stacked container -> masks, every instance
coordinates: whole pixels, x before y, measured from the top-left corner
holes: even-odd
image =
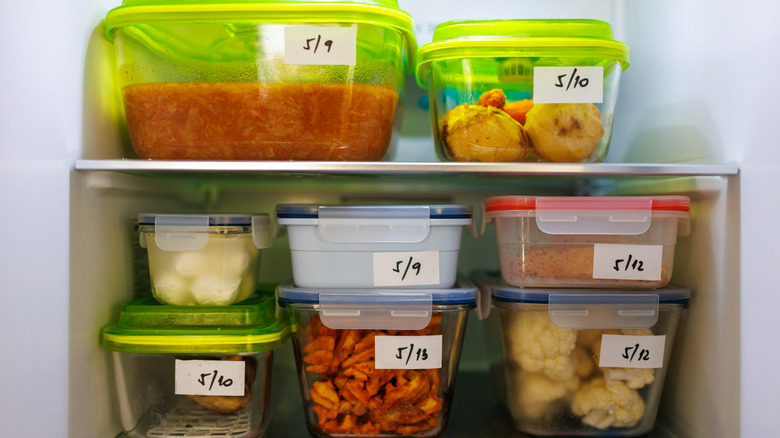
[[[502,398],[518,430],[535,436],[644,436],[652,430],[681,310],[687,308],[690,291],[670,284],[677,236],[689,232],[689,199],[682,197],[505,197],[488,198],[484,204],[485,224],[495,219],[502,275],[478,275],[475,279],[482,293],[482,317],[489,317],[492,371]]]
[[[347,206],[277,205],[277,224],[287,227],[292,257],[294,283],[277,288],[278,303],[291,312],[294,346],[307,425],[311,434],[318,437],[349,436],[369,437],[390,436],[442,436],[446,429],[468,311],[476,306],[476,287],[456,276],[462,228],[473,224],[472,208],[460,206]]]
[[[579,162],[601,162],[607,154],[613,125],[621,73],[628,67],[628,46],[613,39],[611,25],[595,20],[466,20],[443,23],[436,27],[432,42],[419,48],[416,74],[418,85],[428,89],[431,119],[438,155],[442,160],[496,162],[529,161]]]
[[[116,45],[118,75],[131,143],[139,158],[205,160],[378,160],[389,157],[405,75],[410,73],[417,46],[410,16],[399,9],[396,0],[357,0],[303,2],[286,0],[174,0],[124,0],[121,6],[110,11],[106,19],[106,32]]]
[[[139,246],[147,250],[151,293],[124,305],[118,322],[103,330],[103,346],[113,352],[114,374],[122,426],[126,436],[139,437],[182,436],[231,436],[248,438],[260,436],[266,428],[273,352],[283,344],[289,332],[289,321],[285,313],[278,313],[272,289],[258,290],[257,277],[261,249],[272,245],[269,215],[213,214],[192,215],[142,214],[138,216]]]

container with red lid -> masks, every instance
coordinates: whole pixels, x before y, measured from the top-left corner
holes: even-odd
[[[484,202],[483,231],[489,222],[495,221],[496,225],[502,276],[507,283],[520,287],[611,287],[653,289],[667,285],[671,277],[677,236],[686,236],[690,230],[689,214],[690,198],[681,196],[571,197],[501,196],[489,198]]]

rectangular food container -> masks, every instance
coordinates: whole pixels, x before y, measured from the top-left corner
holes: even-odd
[[[318,437],[354,436],[359,437],[438,437],[443,435],[447,426],[455,384],[455,380],[468,313],[475,305],[477,291],[473,284],[463,281],[451,289],[306,289],[283,284],[277,288],[278,303],[290,311],[293,333],[293,341],[307,425],[310,435]]]
[[[331,288],[419,287],[448,288],[455,284],[462,231],[464,227],[473,225],[473,209],[468,206],[455,205],[385,206],[341,206],[282,204],[276,207],[277,224],[287,227],[292,260],[294,283],[300,287]]]
[[[405,74],[410,73],[417,46],[410,16],[398,8],[396,0],[345,0],[336,2],[216,0],[124,0],[122,5],[110,11],[105,20],[106,32],[116,45],[117,71],[131,143],[140,159],[227,160],[379,160],[389,156],[396,112]]]
[[[488,316],[489,334],[488,343],[491,354],[491,368],[501,399],[506,405],[516,428],[524,433],[536,436],[599,436],[630,437],[647,436],[653,429],[681,313],[689,306],[690,290],[672,285],[640,294],[633,291],[614,290],[522,289],[506,285],[496,277],[483,276],[475,278],[481,293],[492,297],[492,307]]]
[[[255,215],[233,214],[175,214],[139,214],[138,219],[140,246],[147,249],[152,292],[155,298],[162,303],[176,305],[228,305],[248,298],[256,288],[259,266],[260,250],[271,246],[272,241],[270,219],[267,214]]]
[[[289,318],[284,312],[277,318],[274,294],[266,293],[232,306],[202,306],[198,307],[161,305],[150,294],[124,305],[117,323],[103,330],[103,347],[112,352],[116,393],[124,436],[146,438],[181,436],[203,437],[224,436],[247,438],[261,436],[267,424],[273,351],[283,345],[289,333]]]
[[[690,230],[690,199],[681,196],[572,197],[498,196],[484,201],[483,234],[487,223],[495,220],[502,276],[507,283],[521,287],[588,287],[657,288],[666,285],[672,276],[675,248],[678,236],[687,236]]]
[[[607,155],[612,131],[621,73],[629,66],[629,51],[626,45],[613,39],[611,25],[597,20],[534,20],[471,20],[446,22],[437,26],[431,43],[421,46],[418,52],[416,74],[418,85],[428,89],[430,115],[438,154],[441,160],[493,162],[537,161],[570,162],[602,162]]]

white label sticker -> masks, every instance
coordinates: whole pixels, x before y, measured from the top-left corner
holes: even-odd
[[[345,27],[335,26],[301,26],[289,26],[285,28],[285,63],[292,65],[345,65],[352,66],[356,65],[357,30],[356,26]]]
[[[439,251],[420,251],[418,252],[381,252],[373,253],[373,278],[375,287],[436,285],[440,284],[439,261]]]
[[[175,394],[180,395],[244,396],[245,361],[209,360],[184,360],[176,359],[175,364]]]
[[[580,67],[534,67],[533,94],[534,103],[603,103],[603,67]]]
[[[663,361],[666,335],[649,336],[608,335],[602,335],[602,340],[598,367],[646,368],[663,368]]]
[[[634,280],[657,281],[661,279],[663,249],[663,245],[631,245],[609,244],[594,244],[593,278],[602,279],[615,279]]]
[[[442,365],[442,335],[430,335],[428,336],[375,336],[375,369],[439,369]]]

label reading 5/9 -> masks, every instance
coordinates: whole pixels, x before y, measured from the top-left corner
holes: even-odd
[[[439,256],[439,251],[418,251],[416,252],[381,252],[373,253],[373,278],[375,287],[436,285],[440,283]]]
[[[593,278],[600,279],[610,279],[656,281],[661,281],[663,249],[663,245],[631,245],[609,244],[594,244]]]
[[[285,63],[292,65],[343,65],[354,66],[356,62],[356,44],[357,30],[356,26],[345,27],[335,26],[286,26],[285,31]]]
[[[663,362],[665,343],[665,335],[649,336],[607,335],[602,335],[602,340],[598,367],[646,368],[663,368]]]
[[[428,336],[375,336],[375,369],[440,369],[442,362],[442,335],[430,335]]]
[[[243,360],[234,361],[222,360],[184,360],[176,359],[175,364],[175,394],[182,395],[240,396],[244,395],[245,364]]]
[[[603,103],[603,67],[583,66],[575,67],[534,67],[533,92],[534,103]]]

